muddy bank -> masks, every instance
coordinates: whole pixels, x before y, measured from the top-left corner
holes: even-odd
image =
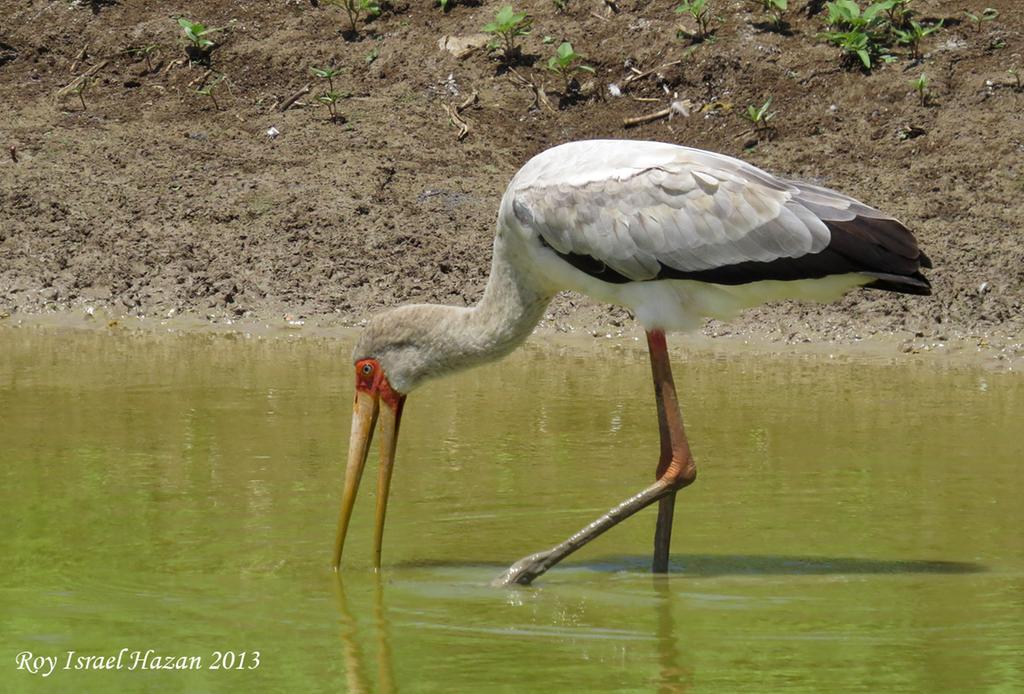
[[[786,340],[770,334],[734,332],[712,336],[706,331],[672,336],[668,343],[679,364],[681,378],[693,363],[720,360],[769,358],[782,361],[821,360],[862,363],[913,363],[937,369],[960,369],[1006,371],[1024,371],[1024,344],[1019,341],[984,338],[944,339],[877,333],[871,337],[848,340]],[[0,319],[0,330],[47,331],[85,331],[145,339],[154,335],[185,336],[205,335],[212,339],[319,341],[338,356],[339,364],[347,363],[350,347],[361,329],[337,320],[303,319],[289,315],[269,318],[214,318],[183,314],[167,318],[130,316],[88,306],[84,311],[58,311],[9,315]],[[552,321],[544,321],[521,349],[561,354],[573,358],[631,353],[646,355],[647,347],[642,331],[636,325],[572,330],[555,328]]]
[[[388,5],[352,37],[337,9],[303,2],[252,5],[218,1],[155,7],[131,3],[57,3],[31,0],[4,10],[12,18],[0,33],[0,287],[0,313],[12,316],[99,311],[115,320],[185,316],[200,321],[300,322],[352,327],[382,308],[413,300],[466,304],[479,298],[486,280],[495,211],[506,182],[532,154],[562,141],[592,137],[656,139],[725,152],[789,177],[808,179],[842,190],[899,217],[913,229],[935,265],[930,299],[858,291],[835,305],[782,304],[752,311],[736,322],[707,324],[706,335],[787,343],[883,341],[910,351],[951,342],[1018,354],[1024,322],[1024,257],[1019,220],[1024,216],[1021,94],[1007,70],[1023,66],[1022,20],[1010,2],[990,2],[1001,14],[978,28],[966,21],[960,3],[921,0],[913,5],[918,18],[944,26],[924,41],[921,62],[894,46],[896,61],[867,72],[841,65],[839,50],[820,41],[824,15],[790,12],[786,32],[771,31],[744,2],[717,2],[714,40],[695,43],[683,37],[672,3],[521,3],[534,16],[534,31],[524,39],[524,60],[511,71],[481,48],[460,57],[438,46],[444,36],[471,36],[494,17],[496,4],[456,4],[447,14],[427,3]],[[618,335],[634,330],[629,313],[568,295],[555,301],[540,330]],[[186,64],[178,14],[224,28],[207,67]],[[571,92],[544,67],[556,44],[567,39],[596,71]],[[338,64],[341,118],[335,123],[315,97],[322,90],[309,67]],[[772,136],[756,137],[739,113],[771,96],[775,115]],[[623,121],[662,109],[673,98],[691,100],[691,114],[626,128]],[[908,82],[923,72],[929,76],[931,95],[923,104]],[[461,141],[444,106],[461,109],[470,131]],[[84,74],[91,77],[81,97],[66,88]],[[524,80],[546,92],[550,109]],[[212,83],[215,98],[198,91]]]

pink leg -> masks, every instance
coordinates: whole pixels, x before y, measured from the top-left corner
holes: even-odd
[[[696,469],[686,437],[671,370],[664,331],[647,331],[647,338],[651,363],[658,415],[661,446],[660,458],[656,474],[657,479],[667,481],[674,489],[659,500],[659,508],[655,534],[652,569],[653,573],[667,573],[676,490],[690,484],[696,479]]]
[[[663,573],[667,570],[675,492],[696,480],[696,468],[689,451],[671,372],[664,332],[658,330],[647,333],[657,403],[661,449],[656,482],[618,505],[555,547],[520,559],[495,581],[494,585],[528,584],[563,559],[613,526],[656,501],[660,501],[658,520],[656,528],[653,571]]]

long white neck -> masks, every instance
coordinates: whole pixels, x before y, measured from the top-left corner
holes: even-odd
[[[489,279],[482,298],[476,306],[452,313],[447,348],[466,366],[494,360],[506,355],[525,341],[542,317],[553,295],[526,270],[520,269],[511,250],[499,235],[496,239]]]
[[[511,352],[527,338],[541,318],[555,291],[530,272],[530,262],[518,262],[517,249],[508,244],[500,234],[496,237],[490,277],[483,296],[477,306],[461,307],[434,305],[408,305],[376,316],[361,334],[354,353],[354,360],[371,357],[379,359],[390,382],[400,392],[407,393],[425,379],[440,376],[501,358]]]

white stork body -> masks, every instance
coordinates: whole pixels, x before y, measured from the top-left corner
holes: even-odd
[[[697,328],[704,317],[727,319],[744,309],[777,299],[833,300],[853,288],[894,276],[883,267],[835,265],[835,272],[812,271],[808,277],[790,267],[772,274],[763,270],[774,261],[818,255],[828,247],[833,234],[826,222],[849,222],[858,218],[890,223],[895,220],[842,194],[815,186],[781,180],[740,160],[714,153],[664,143],[631,141],[586,141],[569,143],[544,151],[526,163],[509,184],[499,209],[495,253],[505,253],[525,281],[542,283],[552,290],[571,290],[631,309],[644,328],[679,331]],[[740,277],[716,277],[716,270],[748,266]],[[566,259],[569,255],[586,260],[590,273]],[[762,264],[763,279],[751,263]],[[908,286],[925,286],[908,277]]]
[[[514,177],[501,201],[490,277],[481,301],[474,307],[409,305],[373,317],[355,346],[356,391],[349,458],[333,563],[338,565],[374,425],[380,417],[381,459],[374,560],[379,564],[388,489],[400,418],[406,395],[425,380],[494,360],[515,349],[532,331],[555,294],[567,289],[630,308],[647,331],[662,445],[656,481],[552,549],[520,560],[501,580],[505,583],[528,583],[570,553],[641,508],[659,501],[653,568],[657,572],[667,571],[674,493],[697,477],[679,409],[664,332],[696,328],[704,316],[727,318],[738,310],[779,298],[830,300],[859,285],[913,294],[930,294],[930,285],[919,269],[931,266],[910,232],[898,221],[845,195],[812,185],[780,179],[735,158],[669,144],[627,141],[593,141],[564,144],[535,156]]]

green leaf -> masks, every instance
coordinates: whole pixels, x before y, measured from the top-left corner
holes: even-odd
[[[852,22],[860,18],[860,9],[858,5],[851,0],[836,0],[827,4],[829,11],[829,15],[827,23],[832,24],[843,22],[848,23]]]
[[[889,10],[896,4],[894,0],[885,0],[885,1],[873,4],[866,8],[861,15],[862,19],[866,22],[871,22],[881,13]]]
[[[522,15],[520,15],[518,19],[511,5],[506,5],[499,10],[495,17],[495,21],[498,26],[504,28],[510,28],[520,21],[521,21]]]
[[[863,48],[856,51],[862,62],[867,69],[871,69],[871,60],[869,52]]]

